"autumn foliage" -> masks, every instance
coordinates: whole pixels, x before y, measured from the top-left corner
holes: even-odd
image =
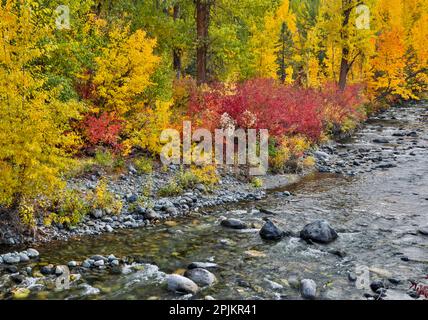
[[[359,121],[363,118],[364,114],[360,108],[363,102],[361,87],[357,86],[350,86],[343,93],[334,85],[329,85],[321,89],[305,88],[284,85],[272,79],[253,79],[232,87],[221,84],[217,84],[212,87],[200,90],[194,89],[189,100],[189,116],[202,123],[202,126],[213,129],[223,127],[222,118],[228,115],[235,127],[245,128],[268,129],[271,136],[279,138],[285,135],[303,135],[313,142],[319,141],[325,131],[330,125],[341,126],[347,120]]]
[[[268,129],[271,137],[270,152],[273,166],[281,170],[289,168],[285,164],[303,156],[308,148],[333,135],[352,130],[366,115],[366,105],[371,109],[398,101],[425,98],[428,87],[428,53],[426,43],[428,36],[428,0],[365,0],[370,12],[370,29],[357,28],[359,0],[269,0],[213,1],[213,6],[205,6],[207,18],[203,39],[196,33],[198,16],[194,14],[196,2],[184,0],[174,5],[169,1],[162,1],[154,7],[152,1],[117,1],[67,0],[71,16],[69,29],[56,29],[56,9],[63,1],[3,0],[0,4],[0,212],[18,211],[21,221],[33,226],[35,213],[56,197],[64,198],[66,210],[60,210],[61,221],[77,221],[67,216],[65,211],[77,212],[81,205],[76,194],[64,196],[65,177],[82,163],[91,162],[94,155],[107,154],[122,164],[131,153],[143,151],[155,156],[161,151],[160,134],[166,128],[179,127],[184,119],[192,120],[192,127]],[[207,84],[196,85],[202,71]],[[201,41],[206,54],[195,54],[201,51]]]
[[[89,145],[94,146],[100,145],[114,148],[115,149],[120,149],[120,145],[119,141],[121,132],[123,128],[122,121],[118,119],[115,113],[109,113],[105,112],[98,116],[90,115],[86,116],[82,123],[82,129]]]

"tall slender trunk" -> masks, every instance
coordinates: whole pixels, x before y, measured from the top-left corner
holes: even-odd
[[[208,82],[207,74],[207,65],[208,43],[208,35],[210,13],[211,1],[213,0],[196,0],[196,16],[197,38],[197,81],[198,85],[203,84]]]
[[[349,52],[348,39],[349,39],[348,28],[352,6],[351,7],[352,0],[342,0],[342,12],[343,18],[341,35],[342,45],[342,54],[340,70],[339,79],[339,87],[342,92],[346,88],[347,78],[350,68],[349,56]]]
[[[181,72],[182,66],[181,57],[181,53],[182,53],[180,48],[174,48],[173,51],[173,67],[176,73],[176,78],[179,79],[181,78]],[[174,22],[180,18],[180,6],[178,3],[174,5],[173,10],[173,18]]]

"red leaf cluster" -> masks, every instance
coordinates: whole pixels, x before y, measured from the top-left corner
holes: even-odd
[[[118,119],[114,113],[109,113],[105,112],[97,116],[89,115],[83,120],[82,125],[84,134],[89,143],[94,146],[99,145],[107,146],[115,148],[120,148],[119,140],[122,129],[122,120]]]
[[[325,128],[327,122],[342,122],[348,117],[361,117],[362,115],[357,109],[362,103],[360,86],[350,86],[345,92],[341,92],[335,85],[329,85],[321,90],[303,88],[292,86],[285,86],[272,79],[254,79],[238,84],[233,88],[220,84],[216,84],[207,89],[194,89],[190,94],[188,111],[191,118],[200,120],[203,126],[209,129],[221,128],[220,120],[223,114],[227,113],[235,122],[236,127],[260,129],[268,129],[271,136],[279,137],[285,135],[301,134],[313,141],[319,140]]]

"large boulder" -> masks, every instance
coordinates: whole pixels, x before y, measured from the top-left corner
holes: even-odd
[[[269,240],[280,240],[285,236],[285,232],[279,229],[272,221],[268,220],[265,224],[261,229],[259,233],[262,239]]]
[[[188,278],[180,275],[174,274],[167,276],[167,284],[168,290],[178,293],[183,294],[195,294],[198,292],[199,288],[197,284],[195,282]]]
[[[307,241],[311,241],[324,244],[327,244],[332,242],[338,238],[338,235],[334,229],[329,225],[327,221],[323,220],[319,220],[305,226],[300,233],[301,238]]]
[[[202,287],[209,286],[213,285],[217,280],[214,274],[210,272],[207,270],[200,268],[195,268],[193,269],[187,270],[184,275],[186,277],[190,279],[197,284],[197,285]]]

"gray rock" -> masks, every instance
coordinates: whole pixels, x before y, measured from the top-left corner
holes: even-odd
[[[44,275],[50,275],[54,273],[55,269],[53,265],[51,264],[41,267],[40,272]]]
[[[94,262],[94,266],[99,267],[104,266],[104,260],[98,260]]]
[[[197,284],[197,285],[202,287],[209,286],[213,285],[217,280],[214,274],[205,269],[199,268],[194,268],[196,269],[191,269],[186,271],[184,275],[186,277],[190,279]]]
[[[72,268],[77,266],[77,262],[75,261],[71,261],[67,263],[68,267]]]
[[[7,264],[16,264],[20,262],[20,258],[19,254],[13,253],[8,253],[4,255],[3,256],[3,262]]]
[[[300,288],[300,282],[297,276],[294,275],[290,276],[287,280],[287,281],[291,288],[298,289]]]
[[[130,173],[135,174],[137,173],[137,171],[133,165],[131,163],[128,167]]]
[[[314,151],[314,157],[319,160],[324,161],[325,161],[329,160],[330,156],[330,155],[324,152],[320,151],[316,151],[315,153]]]
[[[180,275],[172,274],[173,275],[168,275],[167,280],[167,284],[168,290],[178,293],[183,294],[196,294],[199,290],[199,288],[197,284],[190,279]]]
[[[198,268],[207,269],[216,269],[220,267],[215,263],[209,262],[192,262],[188,267],[188,269],[194,269]]]
[[[373,143],[380,144],[388,144],[389,142],[389,140],[385,138],[376,138],[378,139],[375,139],[374,138]]]
[[[35,258],[39,257],[39,252],[36,250],[32,248],[28,248],[30,249],[27,249],[27,255],[31,258]]]
[[[300,237],[305,240],[325,244],[332,242],[338,238],[338,234],[336,232],[326,221],[322,220],[318,220],[305,226],[300,233]]]
[[[310,279],[303,279],[301,282],[301,294],[303,298],[308,299],[314,299],[316,298],[316,294],[317,286],[314,280]]]
[[[160,218],[160,214],[158,214],[155,210],[151,209],[150,209],[146,210],[146,211],[144,215],[145,219],[150,220],[155,220]]]
[[[105,261],[108,259],[101,255],[92,255],[90,259],[96,262],[96,261],[100,261],[101,260]]]
[[[226,219],[220,222],[223,227],[240,230],[241,229],[247,229],[247,225],[243,222],[241,220],[235,219]]]
[[[285,232],[279,229],[272,221],[268,220],[262,228],[259,233],[262,239],[269,240],[280,240],[285,236]]]
[[[424,226],[426,227],[423,227],[419,229],[418,230],[419,233],[425,236],[428,236],[428,226]]]
[[[117,260],[112,260],[110,263],[111,266],[115,267],[119,266],[119,260],[115,259]]]
[[[134,203],[138,201],[138,196],[135,194],[128,194],[126,197],[127,202],[130,203]]]
[[[82,267],[87,268],[91,268],[95,261],[90,259],[86,259],[82,264]]]
[[[32,275],[32,268],[31,267],[27,267],[26,266],[25,271],[27,274],[27,275],[31,277]]]
[[[109,225],[106,225],[105,230],[106,232],[110,233],[114,231],[113,227]]]
[[[137,205],[134,211],[135,214],[144,215],[146,212],[146,208],[142,207],[141,205]]]
[[[58,276],[63,274],[64,272],[64,268],[61,266],[56,266],[54,274]]]
[[[1,255],[0,258],[0,265],[3,264],[3,259]]]
[[[201,192],[201,193],[205,193],[207,191],[205,185],[201,184],[197,184],[195,187],[195,189]]]
[[[356,282],[357,280],[357,275],[355,273],[351,272],[349,272],[348,275],[348,280],[351,282]]]
[[[118,259],[114,256],[116,255],[110,254],[107,258],[108,261],[110,262],[114,260],[116,260]]]
[[[284,287],[280,284],[275,282],[268,279],[265,279],[265,281],[268,285],[270,289],[277,291],[278,290],[282,290]]]
[[[169,206],[171,207],[167,207],[165,211],[167,213],[173,216],[177,215],[178,211],[177,210],[174,206]]]
[[[28,255],[26,253],[23,252],[19,253],[20,263],[21,261],[21,263],[30,261],[30,259]]]
[[[377,280],[370,283],[370,287],[374,293],[375,292],[376,292],[380,289],[384,289],[385,287],[385,286],[384,282],[380,280]]]
[[[104,211],[101,209],[96,209],[91,212],[91,216],[96,219],[99,219],[103,217],[104,215]]]

